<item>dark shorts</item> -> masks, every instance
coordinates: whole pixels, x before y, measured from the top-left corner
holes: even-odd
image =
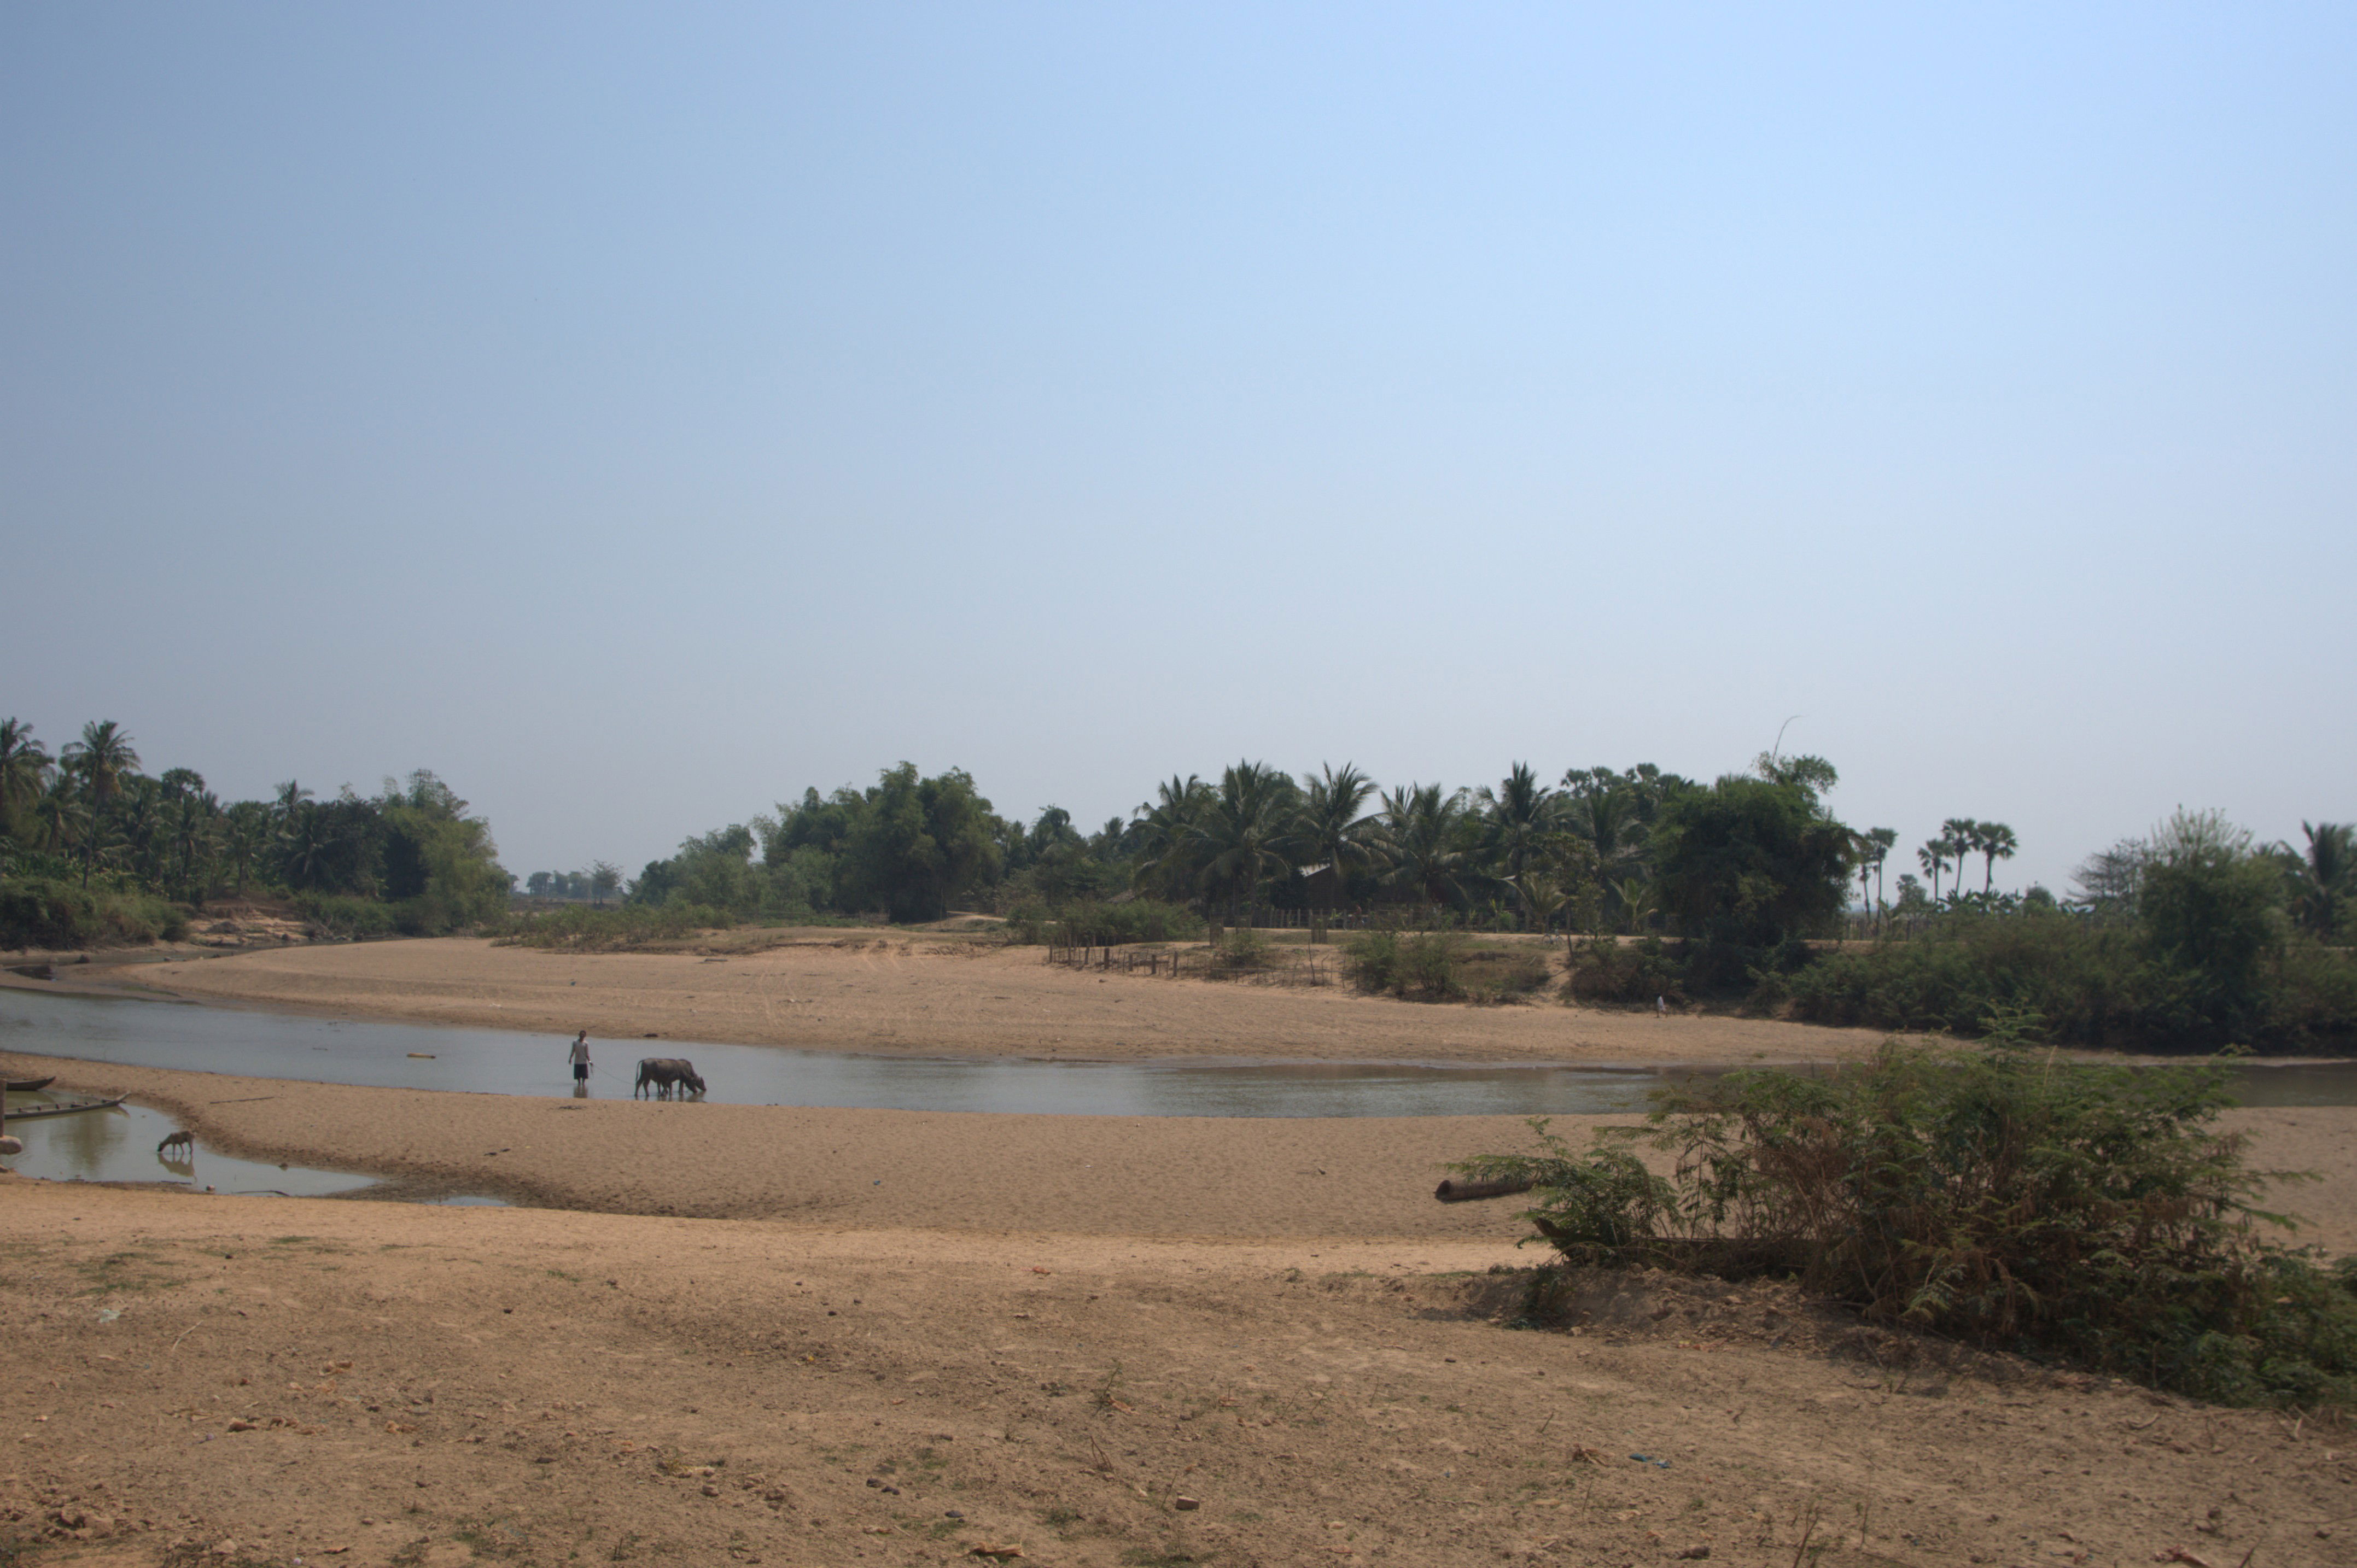
[[[585,1081],[589,1074],[589,1064],[577,1063],[573,1065],[573,1075],[576,1081]]]

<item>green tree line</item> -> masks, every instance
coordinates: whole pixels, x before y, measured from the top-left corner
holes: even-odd
[[[223,802],[195,770],[178,767],[147,775],[132,737],[113,721],[91,722],[53,756],[29,725],[0,719],[0,945],[58,947],[178,934],[188,911],[224,897],[279,896],[339,932],[435,934],[497,918],[507,904],[511,880],[499,865],[488,824],[432,772],[421,770],[367,797],[347,788],[327,800],[291,779],[268,799]]]

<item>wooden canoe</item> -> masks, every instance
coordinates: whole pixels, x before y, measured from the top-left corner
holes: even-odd
[[[54,1079],[53,1076],[32,1079],[19,1080],[8,1080],[5,1084],[5,1090],[14,1092],[34,1092],[47,1088]]]
[[[119,1096],[114,1098],[42,1106],[28,1110],[11,1109],[6,1112],[5,1120],[9,1124],[23,1121],[119,1107],[128,1096]]]

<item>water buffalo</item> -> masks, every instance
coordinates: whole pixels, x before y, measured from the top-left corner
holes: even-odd
[[[683,1058],[641,1058],[639,1063],[633,1098],[637,1098],[652,1087],[655,1099],[669,1099],[691,1090],[700,1097],[706,1090],[705,1082],[695,1071],[691,1062]]]

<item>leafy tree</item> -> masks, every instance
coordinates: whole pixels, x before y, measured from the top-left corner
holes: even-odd
[[[2145,876],[2154,856],[2153,846],[2144,838],[2131,837],[2121,840],[2082,863],[2072,874],[2080,890],[2076,905],[2094,914],[2133,916],[2137,908]]]
[[[1838,783],[1838,774],[1834,765],[1823,757],[1812,755],[1783,757],[1771,753],[1763,753],[1755,759],[1754,769],[1758,776],[1769,781],[1799,789],[1813,808],[1819,804],[1823,795],[1831,791]]]
[[[588,890],[594,905],[601,906],[618,891],[621,883],[621,873],[618,866],[602,859],[593,862],[588,877]]]
[[[2179,812],[2156,833],[2138,902],[2138,919],[2147,949],[2179,977],[2189,1019],[2233,1035],[2249,1027],[2266,1009],[2264,964],[2282,949],[2282,883],[2278,867],[2255,848],[2248,832],[2233,826],[2219,812]]]
[[[1766,951],[1802,936],[1837,915],[1846,897],[1849,832],[1819,805],[1814,790],[1803,780],[1783,782],[1747,776],[1727,776],[1708,789],[1681,794],[1668,803],[1655,830],[1656,879],[1666,909],[1686,937],[1703,941],[1702,967],[1731,978]]]
[[[866,790],[842,847],[842,875],[849,893],[865,908],[883,908],[897,924],[937,920],[948,913],[950,900],[996,874],[1001,864],[989,802],[978,795],[970,776],[957,768],[931,778],[920,778],[914,764],[905,762],[882,773],[878,784]]]

